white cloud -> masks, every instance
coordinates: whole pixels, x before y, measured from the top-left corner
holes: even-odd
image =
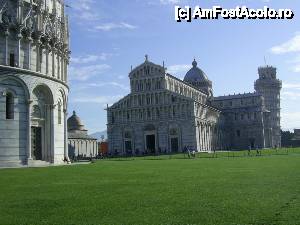
[[[71,7],[70,13],[75,22],[85,27],[89,31],[101,30],[104,31],[109,31],[113,29],[128,29],[132,30],[137,28],[137,26],[135,26],[126,22],[122,22],[116,23],[114,22],[101,24],[101,19],[103,18],[102,14],[106,15],[105,14],[105,12],[99,12],[99,8],[97,7],[96,6],[96,0],[80,0],[72,1],[70,0],[70,4],[67,4]]]
[[[288,104],[290,105],[297,104],[300,98],[300,83],[298,82],[291,83],[289,82],[284,82],[283,85],[283,89],[281,95],[283,100],[283,104]],[[282,119],[281,123],[284,130],[291,130],[297,127],[300,127],[300,112],[298,112],[296,108],[292,110],[284,107],[282,114],[281,112]]]
[[[73,67],[73,66],[69,68],[70,80],[76,80],[83,81],[87,80],[92,77],[97,75],[102,74],[109,70],[111,68],[109,65],[105,64],[101,64],[99,65],[84,66],[78,67]]]
[[[93,2],[94,4],[94,0],[78,0],[76,1],[72,1],[71,7],[77,10],[85,10],[87,11],[91,9],[91,6],[90,6]]]
[[[77,1],[73,1],[69,4],[72,10],[71,9],[71,14],[75,19],[76,17],[76,21],[80,23],[82,20],[87,21],[95,21],[99,19],[99,13],[93,10],[93,6],[92,5],[96,2],[93,0],[75,0]]]
[[[282,44],[277,46],[275,46],[271,48],[271,52],[275,54],[281,54],[295,52],[300,52],[300,35],[298,32],[293,38]]]
[[[300,64],[293,66],[293,71],[296,72],[300,72]]]
[[[116,77],[121,80],[126,78],[126,76],[120,75]]]
[[[300,63],[300,55],[297,56],[297,57],[291,60],[286,61],[289,63]]]
[[[180,0],[160,0],[160,3],[165,5],[168,4],[179,4],[180,2]]]
[[[95,62],[101,60],[108,60],[106,59],[114,54],[104,53],[99,54],[101,55],[91,55],[93,54],[87,55],[83,55],[76,57],[72,57],[71,59],[71,63],[76,64],[83,64]]]
[[[115,82],[104,82],[100,83],[91,83],[87,85],[90,87],[104,87],[111,86],[116,87],[123,90],[128,91],[130,90],[129,86]]]
[[[298,89],[298,91],[294,91],[290,90],[292,91],[283,91],[281,94],[283,100],[287,100],[298,101],[300,98],[300,93]]]
[[[298,32],[297,32],[294,37],[289,40],[286,42],[280,45],[272,47],[270,50],[273,54],[278,54],[293,53],[297,53],[299,54],[300,50],[300,33]],[[298,72],[300,72],[300,55],[298,55],[292,60],[289,60],[288,63],[290,63],[290,70],[297,73]]]
[[[281,95],[283,100],[298,101],[300,98],[300,83],[295,82],[293,83],[284,82],[282,87],[283,89]]]
[[[282,128],[285,130],[291,130],[296,128],[300,128],[300,112],[283,112],[282,115]]]
[[[132,25],[128,23],[122,22],[120,23],[107,23],[98,25],[94,27],[95,30],[110,31],[116,29],[125,29],[132,30],[137,28],[137,26]]]
[[[86,96],[75,98],[74,98],[70,101],[73,103],[88,103],[105,104],[109,104],[109,105],[113,102],[115,102],[123,97],[122,95],[117,95],[113,96]]]
[[[113,81],[109,82],[95,82],[91,83],[87,82],[82,82],[78,84],[74,87],[71,89],[75,92],[73,93],[79,93],[79,92],[83,93],[82,91],[90,90],[94,88],[98,91],[100,87],[102,91],[105,87],[106,91],[108,89],[112,92],[114,87],[116,89],[114,90],[129,92],[130,90],[130,89],[129,85],[124,84]]]
[[[283,89],[295,89],[300,90],[300,83],[290,83],[284,82],[283,85]]]
[[[172,75],[175,75],[180,77],[181,79],[191,67],[191,65],[185,64],[177,64],[179,65],[174,65],[168,66],[167,71],[169,73]]]

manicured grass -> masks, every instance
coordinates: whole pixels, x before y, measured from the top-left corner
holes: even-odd
[[[161,225],[176,224],[190,224],[213,225],[217,224],[294,225],[300,224],[300,149],[294,149],[287,152],[272,152],[259,157],[246,157],[245,152],[237,153],[235,157],[228,157],[228,153],[218,153],[218,158],[209,158],[213,155],[204,154],[194,159],[184,159],[184,155],[125,159],[114,159],[104,160],[88,165],[25,169],[10,169],[0,170],[0,224],[29,224],[45,224],[49,225],[72,224],[76,225],[87,224],[157,224]]]

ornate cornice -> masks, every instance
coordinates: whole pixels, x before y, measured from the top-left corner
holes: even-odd
[[[29,70],[13,67],[6,66],[2,65],[0,65],[0,71],[3,70],[13,71],[17,73],[18,74],[24,74],[32,76],[34,76],[46,79],[51,80],[58,83],[62,84],[64,86],[69,90],[69,86],[64,82],[60,80],[50,76],[45,75],[45,74]],[[0,76],[1,78],[1,74]]]

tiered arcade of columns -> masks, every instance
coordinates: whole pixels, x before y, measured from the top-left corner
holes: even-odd
[[[0,45],[3,50],[0,54],[0,64],[7,66],[30,70],[61,81],[67,83],[67,69],[69,62],[69,41],[68,18],[64,13],[64,0],[19,0],[15,1],[11,0],[5,0],[0,3],[0,28],[1,32],[0,39]]]

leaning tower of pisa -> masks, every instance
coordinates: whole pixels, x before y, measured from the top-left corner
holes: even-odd
[[[64,159],[67,159],[67,125],[66,127],[68,91],[67,79],[69,59],[69,38],[68,17],[64,14],[64,0],[0,0],[0,7],[0,166],[11,166],[43,164],[57,164],[64,163]]]
[[[274,147],[281,147],[281,122],[280,124],[281,116],[280,93],[282,86],[282,81],[277,78],[277,68],[270,66],[267,66],[258,68],[259,79],[255,83],[255,88],[256,92],[260,94],[264,97],[265,107],[270,113],[269,119],[270,123],[270,138],[269,136],[270,141],[269,146]]]

